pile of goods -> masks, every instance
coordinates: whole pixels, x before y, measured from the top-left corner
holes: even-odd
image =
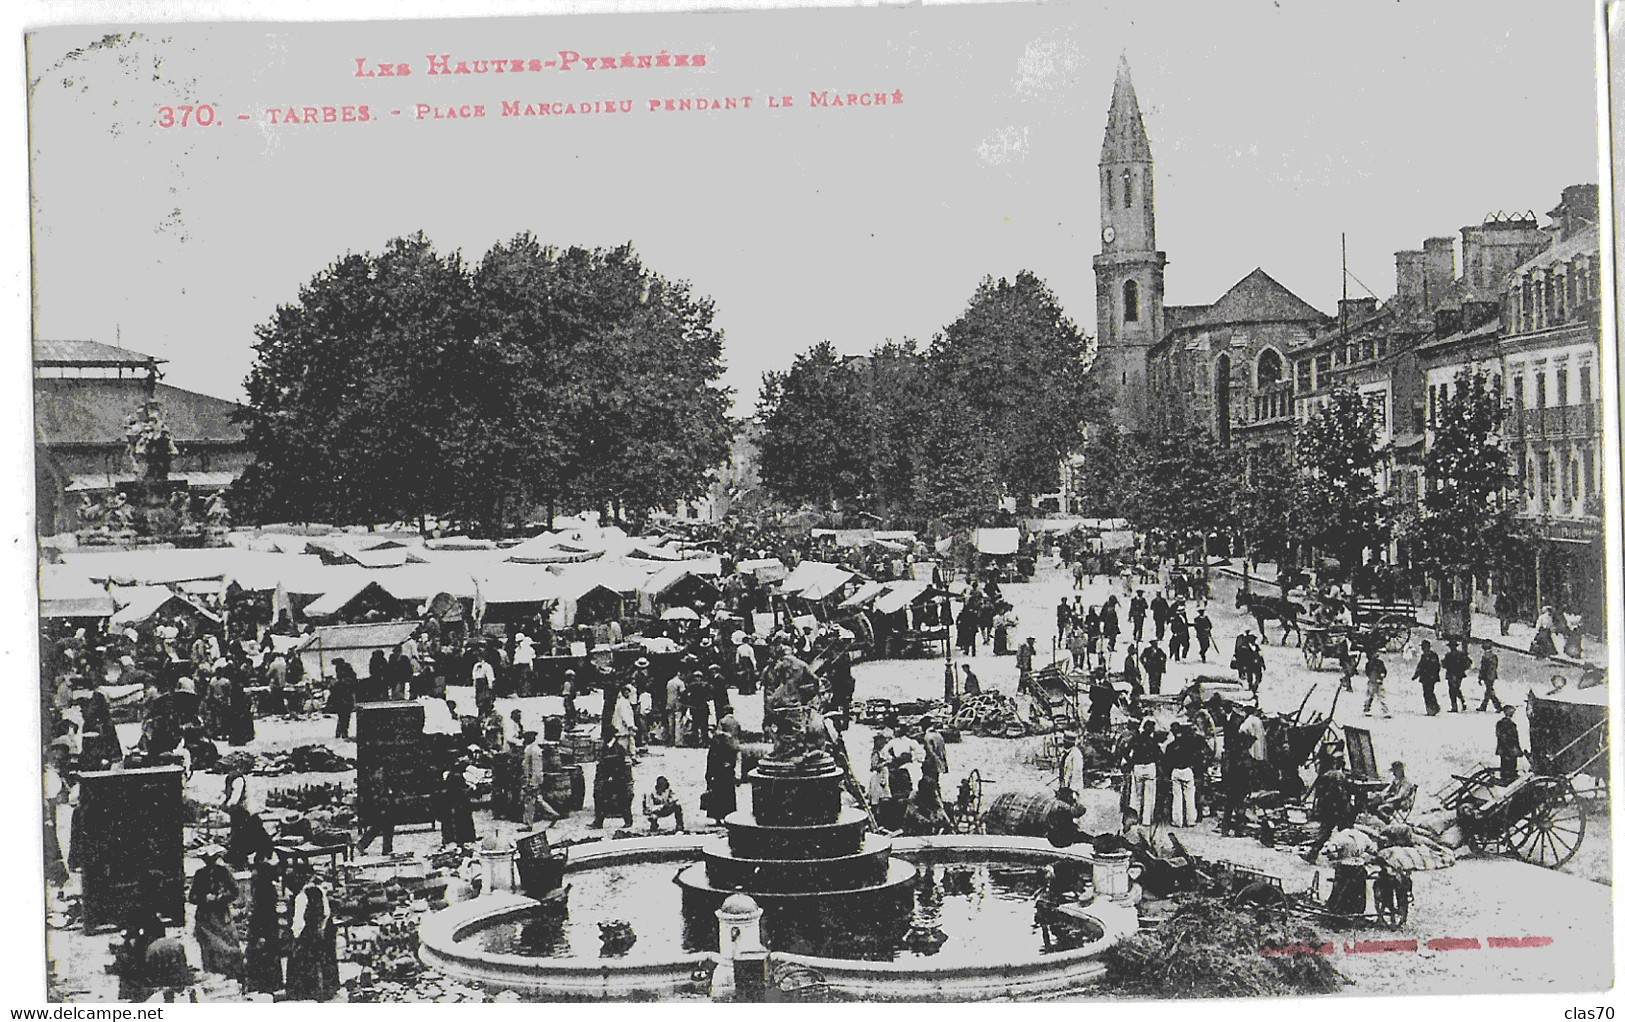
[[[355,770],[355,762],[324,745],[309,744],[300,746],[285,752],[270,752],[265,754],[265,763],[254,772],[263,775],[275,775],[291,773],[335,773]]]
[[[367,977],[399,982],[420,973],[423,968],[418,958],[419,938],[418,922],[410,917],[385,921],[376,927],[358,928],[346,942],[347,956],[351,962],[363,967],[362,986],[368,986]]]
[[[960,730],[986,737],[1022,737],[1029,733],[1029,726],[1023,722],[1015,700],[996,691],[987,691],[962,700],[958,711],[953,720],[954,726]]]
[[[287,809],[302,812],[324,807],[349,804],[352,792],[341,783],[319,783],[271,790],[265,794],[265,803],[268,808]]]
[[[1223,898],[1202,896],[1186,901],[1153,932],[1142,932],[1112,946],[1102,954],[1107,970],[1105,989],[1111,993],[1160,999],[1233,997],[1286,996],[1335,992],[1348,981],[1327,956],[1309,953],[1261,954],[1260,950],[1319,947],[1324,942],[1318,932],[1275,909],[1230,904]]]

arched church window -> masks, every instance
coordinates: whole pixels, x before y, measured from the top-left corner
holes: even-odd
[[[1266,348],[1259,354],[1256,369],[1257,388],[1263,388],[1280,381],[1283,375],[1283,364],[1281,356],[1273,348]]]
[[[1138,320],[1138,296],[1137,282],[1133,279],[1124,280],[1122,288],[1123,307],[1124,311],[1123,317],[1125,322],[1134,322]]]
[[[1130,170],[1125,168],[1122,173],[1124,204],[1124,208],[1132,208],[1132,179]]]

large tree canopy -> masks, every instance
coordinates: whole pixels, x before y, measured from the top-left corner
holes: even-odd
[[[727,391],[715,384],[723,370],[711,303],[643,268],[629,245],[611,250],[551,249],[526,234],[494,247],[471,274],[456,255],[442,258],[422,234],[390,242],[381,255],[349,255],[322,272],[260,329],[243,418],[256,459],[232,494],[246,518],[371,522],[441,516],[492,532],[536,510],[616,509],[633,515],[702,493],[708,470],[725,460],[731,436]]]
[[[1005,495],[1022,499],[1058,489],[1060,461],[1082,445],[1085,419],[1095,403],[1086,373],[1087,343],[1040,279],[1025,271],[1014,280],[983,280],[966,311],[921,353],[911,341],[886,342],[862,358],[844,359],[827,340],[802,354],[788,371],[766,374],[758,406],[763,428],[761,471],[764,484],[780,499],[826,506],[857,506],[892,520],[944,519],[965,524],[985,524]]]
[[[831,507],[855,500],[867,491],[869,480],[865,467],[876,413],[857,369],[847,363],[828,340],[798,355],[789,371],[765,373],[757,409],[763,429],[759,447],[759,472],[764,486],[783,500]]]
[[[1452,584],[1474,575],[1502,571],[1516,545],[1513,536],[1516,480],[1511,470],[1510,459],[1499,434],[1504,409],[1499,391],[1483,374],[1463,371],[1456,379],[1453,394],[1441,403],[1425,459],[1425,475],[1428,483],[1413,537],[1413,557],[1420,568]]]
[[[994,483],[1019,500],[1058,489],[1060,461],[1080,448],[1084,439],[1084,424],[1092,410],[1093,391],[1088,380],[1088,343],[1045,284],[1030,271],[1021,271],[1014,280],[984,278],[966,311],[934,339],[928,355],[928,370],[946,415],[979,435]]]
[[[1337,558],[1345,571],[1353,572],[1363,566],[1365,551],[1385,549],[1393,527],[1389,505],[1378,491],[1375,475],[1387,457],[1378,447],[1375,423],[1371,410],[1354,390],[1342,389],[1331,393],[1328,405],[1318,410],[1294,435],[1294,454],[1301,473],[1297,504],[1300,523],[1304,523],[1305,538],[1317,548]]]

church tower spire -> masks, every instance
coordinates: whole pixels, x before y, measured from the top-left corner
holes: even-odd
[[[1094,259],[1097,290],[1098,367],[1106,393],[1110,394],[1116,423],[1125,432],[1140,432],[1148,426],[1147,354],[1162,335],[1165,254],[1156,250],[1151,149],[1126,57],[1119,61],[1102,147],[1099,167],[1101,251]]]

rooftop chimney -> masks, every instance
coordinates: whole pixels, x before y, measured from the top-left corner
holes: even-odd
[[[1421,299],[1424,285],[1423,263],[1425,254],[1421,251],[1410,250],[1395,252],[1396,268],[1396,297],[1401,300]]]
[[[1560,204],[1548,214],[1554,221],[1553,226],[1558,229],[1558,241],[1565,241],[1585,231],[1595,231],[1598,223],[1598,186],[1594,184],[1581,184],[1564,187]]]
[[[1429,309],[1434,308],[1445,299],[1455,279],[1455,264],[1454,239],[1449,236],[1428,238],[1424,242],[1424,272],[1425,304]]]

